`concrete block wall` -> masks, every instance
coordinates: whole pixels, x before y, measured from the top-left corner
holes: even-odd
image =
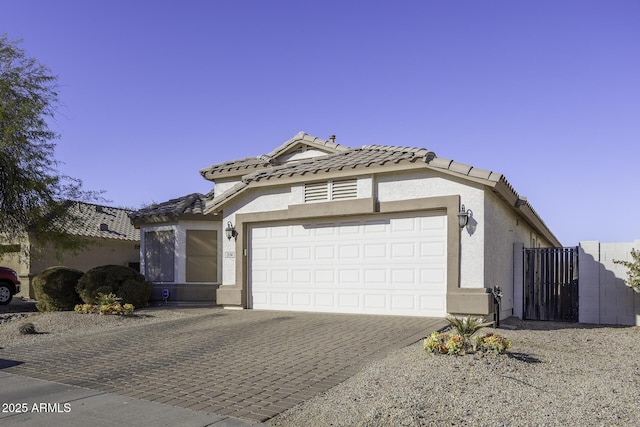
[[[579,242],[579,322],[584,323],[631,325],[640,325],[640,295],[624,284],[627,270],[624,266],[614,264],[613,260],[632,260],[630,254],[632,249],[640,250],[640,240],[626,243],[603,243],[596,241]]]

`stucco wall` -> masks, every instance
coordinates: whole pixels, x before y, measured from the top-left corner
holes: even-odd
[[[242,181],[239,178],[237,179],[229,179],[231,180],[218,179],[215,181],[214,194],[214,199],[215,199],[223,195],[227,190],[231,188]]]
[[[30,278],[29,283],[23,282],[23,288],[21,294],[26,296],[27,292],[32,297],[34,296],[31,284],[31,279],[45,269],[54,266],[60,265],[80,270],[84,272],[94,267],[111,264],[128,266],[129,263],[136,263],[140,261],[139,256],[139,243],[132,241],[91,239],[92,244],[82,251],[77,254],[65,253],[60,260],[56,259],[51,250],[45,252],[44,256],[38,257],[32,254],[30,269]]]
[[[584,323],[633,325],[640,325],[640,295],[625,285],[627,270],[623,265],[614,264],[613,260],[633,261],[630,254],[632,249],[640,250],[640,239],[633,242],[621,243],[601,243],[597,241],[589,241],[579,242],[579,322]]]
[[[516,212],[501,199],[491,191],[487,189],[485,201],[485,269],[484,274],[486,287],[500,286],[503,294],[501,302],[501,319],[513,314],[521,316],[522,294],[522,248],[529,247],[534,243],[543,247],[549,247],[549,242],[534,232],[531,226],[519,217]]]
[[[263,212],[286,209],[289,205],[300,203],[304,198],[304,191],[301,192],[298,185],[297,191],[292,191],[292,185],[287,185],[279,187],[255,190],[247,193],[236,199],[224,208],[224,215],[222,223],[226,226],[227,222],[231,222],[234,226],[236,222],[235,218],[236,214]],[[236,244],[234,239],[229,240],[223,236],[222,241],[223,262],[222,260],[222,285],[234,285],[236,282],[236,276],[235,272],[236,264],[236,258],[244,254],[236,254]],[[238,238],[244,238],[244,236],[238,236]],[[242,229],[237,232],[243,233]]]

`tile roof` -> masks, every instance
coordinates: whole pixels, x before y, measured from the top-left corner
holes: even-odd
[[[273,150],[269,154],[265,155],[270,158],[274,158],[281,154],[298,143],[303,143],[317,148],[326,149],[333,152],[344,151],[349,150],[349,147],[327,140],[310,135],[304,132],[299,132],[299,133]]]
[[[484,179],[490,181],[497,182],[504,178],[503,175],[487,170],[478,168],[448,159],[436,157],[428,162],[429,166],[446,170],[474,178]]]
[[[270,166],[273,160],[267,156],[260,156],[256,157],[250,157],[232,161],[212,165],[206,168],[201,169],[200,173],[204,178],[208,178],[213,174],[225,172],[240,171],[244,173],[250,173],[252,169],[256,169]]]
[[[310,174],[335,170],[353,169],[359,167],[369,167],[373,165],[383,165],[391,163],[428,161],[436,155],[432,152],[422,148],[399,147],[370,145],[359,148],[351,149],[337,153],[314,158],[304,161],[294,162],[261,170],[243,177],[244,183],[287,176]]]
[[[213,192],[206,195],[198,193],[194,193],[167,201],[159,204],[154,204],[133,212],[129,212],[129,218],[133,221],[139,218],[154,216],[176,217],[185,214],[203,214],[205,209],[205,205],[208,199],[213,197]]]
[[[81,202],[71,202],[70,208],[73,214],[79,218],[79,222],[72,227],[68,232],[75,235],[97,238],[136,241],[140,241],[140,235],[139,230],[135,229],[129,218],[130,210]]]
[[[200,170],[200,174],[206,179],[212,178],[219,174],[233,172],[237,172],[241,175],[250,174],[252,170],[266,168],[278,165],[277,157],[299,144],[304,144],[313,147],[332,152],[332,153],[349,150],[351,148],[326,140],[312,136],[304,132],[300,132],[292,138],[282,144],[267,154],[230,161],[212,165]]]

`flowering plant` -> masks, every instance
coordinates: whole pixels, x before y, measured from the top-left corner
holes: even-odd
[[[451,334],[434,332],[424,340],[424,349],[430,353],[441,354],[464,354],[465,351],[464,340],[459,334]]]
[[[104,315],[131,315],[135,308],[132,304],[126,304],[122,305],[118,302],[119,303],[107,304],[96,305],[86,304],[79,304],[75,306],[74,310],[79,313],[85,314],[94,313],[98,313]]]
[[[502,354],[506,352],[512,346],[511,340],[505,338],[499,335],[491,333],[484,334],[486,335],[476,337],[476,345],[478,350],[485,352],[491,353]]]

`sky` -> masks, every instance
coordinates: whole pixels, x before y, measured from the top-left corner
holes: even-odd
[[[103,190],[109,205],[136,208],[196,192],[207,193],[213,185],[201,177],[198,170],[216,163],[268,153],[300,131],[326,139],[335,133],[337,142],[351,147],[373,144],[425,147],[442,157],[503,174],[519,194],[525,197],[564,246],[575,246],[580,241],[626,242],[640,239],[638,176],[640,145],[640,4],[637,0],[435,1],[314,1],[118,0],[102,1],[0,0],[0,34],[5,34],[58,76],[60,104],[52,129],[60,134],[55,154],[61,172],[82,180],[86,190]]]

